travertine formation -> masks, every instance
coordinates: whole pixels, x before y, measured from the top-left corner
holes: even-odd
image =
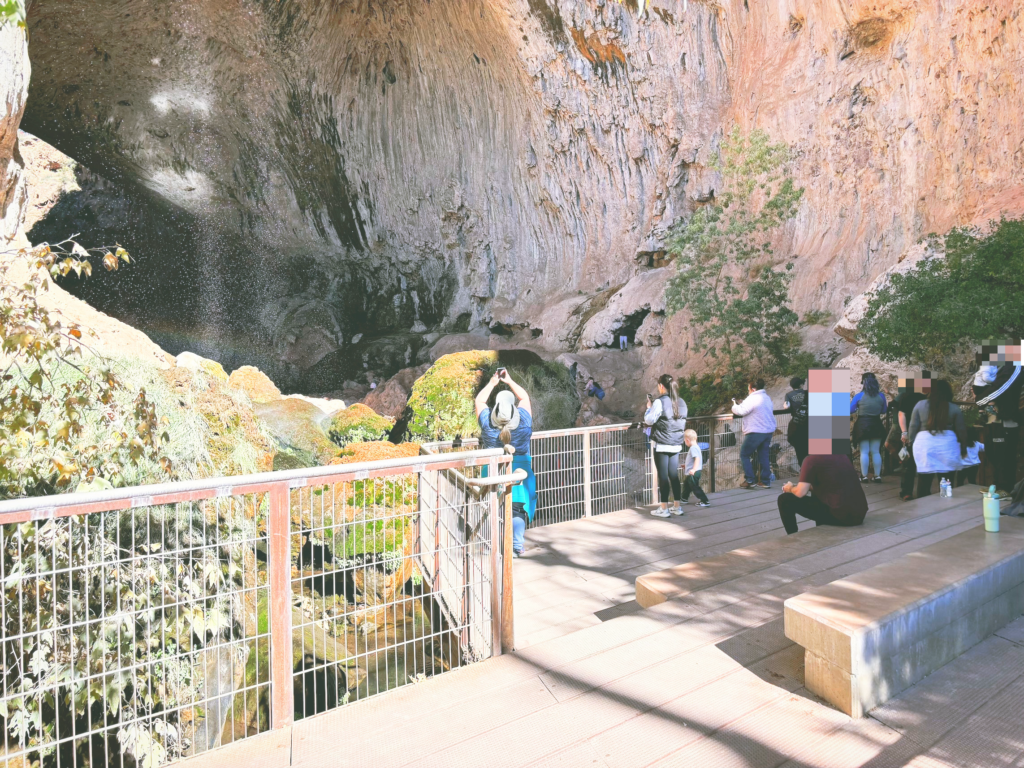
[[[23,209],[26,202],[26,190],[22,172],[24,165],[18,146],[18,127],[21,120],[27,98],[30,69],[27,47],[27,36],[25,30],[13,24],[0,25],[0,250],[9,247],[18,233]]]
[[[161,240],[134,246],[150,265],[178,264],[184,278],[166,283],[167,302],[175,303],[174,285],[200,299],[154,310],[154,325],[176,322],[221,344],[225,355],[239,345],[265,349],[297,373],[317,365],[352,371],[386,355],[393,370],[415,364],[426,333],[485,329],[528,336],[553,354],[612,343],[622,328],[638,337],[649,377],[687,361],[685,318],[663,316],[662,281],[647,272],[663,265],[666,230],[714,194],[718,179],[709,166],[725,129],[760,127],[797,150],[796,178],[807,190],[798,216],[778,238],[776,253],[795,257],[795,307],[834,315],[927,233],[1021,209],[1024,192],[1021,1],[881,0],[785,0],[778,2],[653,0],[640,15],[636,4],[591,0],[352,0],[288,0],[231,4],[222,0],[36,0],[30,10],[34,75],[26,127],[124,188],[136,204],[161,212]],[[402,336],[387,349],[366,346],[387,333]]]

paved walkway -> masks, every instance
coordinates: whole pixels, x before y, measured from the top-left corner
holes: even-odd
[[[1024,619],[1019,620],[858,722],[820,702],[803,687],[803,652],[783,635],[782,609],[785,598],[921,548],[981,523],[977,488],[958,488],[953,498],[899,502],[893,482],[870,487],[871,509],[865,527],[847,530],[840,542],[832,529],[811,530],[794,539],[783,538],[774,511],[774,493],[734,491],[713,496],[712,508],[691,511],[685,519],[661,520],[636,511],[531,532],[529,555],[516,563],[517,652],[497,658],[296,724],[291,745],[292,763],[302,766],[430,766],[656,768],[780,768],[938,768],[1024,766]],[[709,565],[706,576],[691,595],[642,611],[630,603],[634,576],[681,562],[739,550],[718,561],[745,564],[731,575]]]

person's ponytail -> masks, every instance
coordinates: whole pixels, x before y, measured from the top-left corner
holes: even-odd
[[[499,438],[502,444],[506,446],[511,442],[512,436],[511,430],[506,426],[502,428],[499,434]]]
[[[681,399],[679,395],[678,382],[674,379],[672,379],[670,385],[669,390],[673,405],[676,410],[676,416],[679,417],[681,409]]]

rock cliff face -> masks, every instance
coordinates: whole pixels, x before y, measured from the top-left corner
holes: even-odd
[[[128,244],[142,263],[137,275],[161,280],[163,307],[152,301],[134,321],[207,341],[224,356],[237,348],[267,350],[293,372],[361,367],[385,354],[392,369],[413,365],[425,332],[483,330],[527,336],[553,353],[609,343],[622,328],[639,337],[650,377],[687,361],[682,318],[664,319],[659,280],[648,272],[663,265],[665,230],[713,194],[718,179],[708,168],[723,132],[734,123],[763,129],[797,149],[797,181],[808,189],[799,214],[779,243],[796,257],[795,308],[841,314],[845,305],[925,234],[996,215],[1024,197],[1024,122],[1020,109],[1024,54],[1020,0],[967,3],[944,0],[783,0],[778,2],[654,0],[640,16],[636,3],[604,0],[208,0],[34,0],[29,12],[34,73],[26,127],[121,187],[141,221],[159,221],[161,236]],[[400,340],[386,349],[368,346],[396,333]]]
[[[30,68],[25,30],[13,24],[0,24],[0,249],[5,249],[11,245],[18,232],[27,195],[23,172],[24,165],[18,146],[18,129],[27,99]]]

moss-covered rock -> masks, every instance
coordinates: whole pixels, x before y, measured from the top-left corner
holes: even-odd
[[[330,420],[328,428],[328,435],[332,442],[339,446],[345,446],[351,443],[355,443],[380,440],[385,438],[395,424],[394,420],[377,414],[373,409],[365,405],[357,403],[350,406],[334,415]]]
[[[179,354],[175,359],[177,366],[183,368],[196,372],[202,372],[215,379],[223,383],[227,383],[229,377],[227,373],[219,362],[202,357],[194,353],[186,351]]]
[[[174,431],[198,431],[198,445],[193,456],[184,456],[176,461],[180,474],[193,477],[238,475],[272,470],[276,450],[267,429],[257,416],[249,399],[242,393],[226,385],[226,378],[199,368],[177,366],[159,374],[170,390],[164,395],[151,388],[155,396],[158,414],[167,417]],[[202,419],[199,424],[190,423],[197,415]],[[172,440],[176,445],[181,446],[181,440]]]
[[[465,436],[480,435],[474,408],[473,398],[499,367],[506,367],[513,379],[526,389],[531,398],[535,430],[568,428],[574,424],[580,405],[576,388],[567,369],[559,363],[545,361],[534,353],[520,350],[510,351],[477,350],[450,354],[442,357],[414,384],[405,416],[408,421],[408,430],[413,439],[424,441],[453,439],[457,435]]]
[[[405,442],[397,445],[386,441],[374,441],[370,442],[353,443],[346,447],[338,458],[333,459],[329,464],[336,465],[400,458],[410,458],[420,454],[420,445],[416,443]]]
[[[232,372],[228,378],[228,385],[244,392],[253,403],[267,403],[282,399],[282,393],[270,378],[256,367],[252,366],[242,366]]]
[[[287,398],[272,402],[255,405],[256,413],[264,420],[280,452],[290,454],[295,462],[302,466],[313,466],[326,464],[339,453],[338,447],[331,442],[321,425],[324,418],[322,411],[311,403],[295,398]]]

